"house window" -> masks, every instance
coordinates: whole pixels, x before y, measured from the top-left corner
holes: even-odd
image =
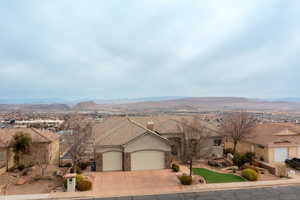
[[[221,146],[222,142],[222,139],[214,139],[214,146]]]

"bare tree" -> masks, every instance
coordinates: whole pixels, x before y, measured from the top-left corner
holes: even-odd
[[[72,161],[73,167],[76,171],[76,167],[77,167],[79,162],[83,160],[87,155],[87,153],[90,147],[92,138],[92,124],[84,119],[82,116],[78,115],[73,115],[64,123],[63,128],[69,132],[65,135],[65,139],[64,141],[68,148],[68,153],[70,156]]]
[[[233,144],[233,151],[235,154],[236,150],[237,144],[242,141],[251,137],[252,137],[251,133],[253,129],[256,125],[257,124],[257,120],[254,116],[249,113],[244,111],[239,111],[241,112],[228,113],[230,114],[225,115],[221,123],[220,130],[221,134],[226,138],[232,140]]]
[[[207,141],[208,135],[201,121],[198,117],[194,116],[193,120],[189,121],[187,119],[183,118],[179,121],[177,121],[177,127],[182,134],[183,150],[183,155],[184,161],[188,163],[189,164],[190,172],[190,176],[192,176],[192,174],[193,160],[198,159],[200,158],[203,153],[204,152],[200,152],[205,149],[205,144],[203,144]]]

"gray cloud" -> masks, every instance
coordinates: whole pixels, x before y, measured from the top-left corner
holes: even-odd
[[[262,1],[256,0],[245,2],[234,0],[221,2],[216,0],[204,1],[159,0],[103,1],[33,1],[6,1],[0,8],[0,17],[2,21],[0,28],[0,88],[3,98],[24,97],[104,98],[140,97],[149,96],[230,96],[267,97],[300,96],[298,76],[300,72],[298,57],[300,50],[300,28],[299,15],[300,3],[296,1]]]

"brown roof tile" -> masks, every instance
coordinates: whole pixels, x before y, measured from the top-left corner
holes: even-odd
[[[40,143],[42,143],[54,141],[58,139],[59,137],[59,135],[53,132],[46,130],[42,130],[31,128],[4,128],[0,129],[0,147],[5,147],[9,146],[15,134],[21,132],[28,134],[31,136],[33,142]]]

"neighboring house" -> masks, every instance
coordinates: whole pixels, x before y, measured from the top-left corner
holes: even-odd
[[[41,130],[30,128],[2,128],[0,131],[0,174],[14,167],[15,165],[14,154],[12,144],[14,137],[17,133],[23,133],[27,134],[31,137],[32,141],[30,152],[28,155],[22,155],[21,160],[20,158],[20,163],[26,166],[35,164],[35,161],[42,159],[41,156],[47,156],[50,164],[59,164],[59,135],[53,132],[45,130]]]
[[[172,160],[177,159],[181,156],[183,147],[182,140],[182,133],[179,132],[177,127],[178,125],[174,116],[160,116],[158,117],[134,117],[130,118],[122,117],[109,118],[98,124],[93,129],[95,140],[95,153],[96,167],[97,171],[125,171],[151,169],[160,169],[169,168]],[[207,149],[204,153],[207,157],[213,154],[213,149],[217,149],[215,153],[218,154],[223,152],[223,147],[221,146],[220,137],[213,134],[207,143]]]
[[[265,162],[272,163],[283,162],[287,159],[296,157],[300,158],[300,126],[292,123],[266,123],[260,124],[251,132],[250,138],[245,141],[238,143],[237,147],[237,151],[241,153],[250,152],[255,152],[258,159]],[[228,139],[225,143],[225,148],[231,148],[233,147],[232,143]]]

